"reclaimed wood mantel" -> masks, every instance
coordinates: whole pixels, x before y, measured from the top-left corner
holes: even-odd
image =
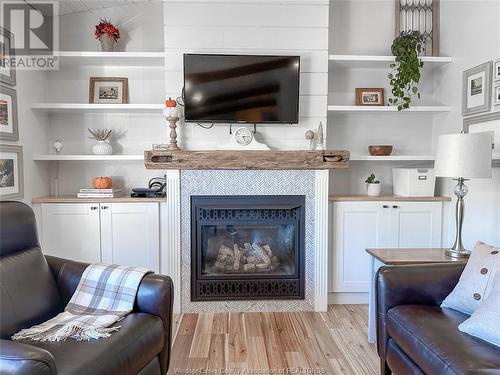
[[[173,151],[156,150],[152,151],[145,151],[145,165],[147,169],[186,170],[261,170],[265,169],[272,170],[285,170],[289,169],[306,170],[344,169],[349,167],[349,151],[338,151],[330,150],[320,151],[298,150],[281,151],[231,150],[203,151]]]

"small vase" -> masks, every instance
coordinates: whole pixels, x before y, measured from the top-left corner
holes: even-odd
[[[102,52],[113,52],[116,42],[113,37],[110,37],[110,36],[106,34],[102,34],[99,38],[101,45]]]
[[[98,141],[92,148],[92,152],[97,155],[111,155],[113,151],[111,144],[108,143],[110,142],[104,141]]]
[[[371,184],[367,183],[367,195],[370,196],[380,196],[381,192],[381,183],[373,183]]]

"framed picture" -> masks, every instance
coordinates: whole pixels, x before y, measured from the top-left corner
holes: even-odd
[[[129,103],[128,78],[114,77],[90,77],[89,94],[89,103],[102,104],[125,104]]]
[[[11,88],[4,85],[0,85],[0,140],[16,141],[19,139],[18,128],[17,97],[17,95],[15,90]]]
[[[355,88],[356,100],[356,106],[384,106],[384,88]]]
[[[6,84],[14,86],[16,85],[16,74],[15,67],[9,66],[8,60],[15,56],[14,51],[14,36],[11,32],[4,28],[0,27],[0,82]]]
[[[463,127],[464,133],[469,133],[490,132],[492,135],[493,144],[492,145],[493,153],[500,153],[500,112],[494,112],[482,115],[466,118],[463,121]]]
[[[494,88],[494,97],[493,102],[495,106],[496,106],[500,105],[500,84],[495,87]]]
[[[468,70],[463,73],[463,84],[462,113],[464,116],[486,112],[491,109],[491,92],[492,82],[491,78],[492,65],[491,61]]]
[[[493,67],[493,80],[496,81],[500,81],[500,59],[499,59],[495,61],[494,60]]]
[[[23,150],[21,146],[7,145],[0,145],[0,199],[22,198],[24,193],[23,186],[24,183],[23,178]]]

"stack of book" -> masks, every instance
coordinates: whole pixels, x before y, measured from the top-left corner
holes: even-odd
[[[112,198],[121,196],[121,189],[98,189],[86,188],[82,188],[77,195],[78,198]]]

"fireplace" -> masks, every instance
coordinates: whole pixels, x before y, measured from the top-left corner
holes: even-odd
[[[283,299],[304,299],[305,230],[304,226],[305,196],[191,196],[191,301],[201,301]]]

